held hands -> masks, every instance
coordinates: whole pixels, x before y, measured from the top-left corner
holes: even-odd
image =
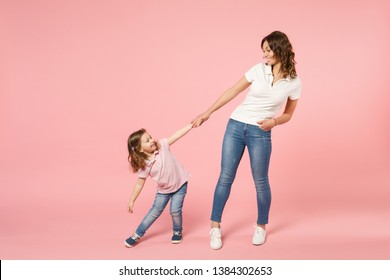
[[[273,119],[269,119],[263,120],[256,122],[259,124],[259,128],[265,131],[269,131],[270,130],[277,125],[276,121],[273,117]]]
[[[193,119],[191,123],[193,128],[199,127],[203,122],[207,121],[210,116],[208,113],[203,113],[199,115],[194,119]]]

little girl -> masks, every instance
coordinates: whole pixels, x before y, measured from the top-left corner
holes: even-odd
[[[141,129],[131,134],[128,139],[129,161],[133,171],[138,173],[138,178],[133,190],[128,207],[128,211],[132,214],[134,207],[134,203],[142,190],[147,177],[150,176],[157,184],[157,191],[153,205],[132,236],[125,240],[125,247],[131,247],[136,244],[149,228],[161,214],[170,199],[170,213],[172,218],[173,230],[172,243],[176,244],[182,242],[182,211],[183,203],[187,190],[187,183],[189,178],[189,174],[174,157],[169,148],[172,144],[182,137],[192,129],[192,123],[176,131],[173,135],[156,142],[145,129]]]

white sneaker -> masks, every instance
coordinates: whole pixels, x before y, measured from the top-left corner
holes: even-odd
[[[266,237],[266,231],[261,227],[256,225],[255,227],[255,231],[253,236],[252,243],[254,245],[261,245],[265,243]]]
[[[222,246],[222,239],[221,241],[222,234],[222,230],[219,228],[212,228],[209,234],[210,234],[210,245],[211,249],[217,250],[221,248]]]

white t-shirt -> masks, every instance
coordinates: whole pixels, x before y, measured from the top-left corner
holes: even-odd
[[[297,77],[293,79],[288,77],[277,81],[275,85],[272,86],[273,76],[271,66],[264,63],[261,63],[254,66],[248,71],[245,74],[247,81],[251,83],[250,89],[245,99],[233,112],[230,117],[235,120],[253,125],[258,125],[257,122],[261,120],[274,118],[287,99],[295,100],[298,99],[301,93],[301,80]]]

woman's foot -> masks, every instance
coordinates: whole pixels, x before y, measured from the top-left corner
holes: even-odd
[[[252,240],[252,244],[255,245],[261,245],[265,243],[266,237],[266,232],[264,228],[264,227],[256,225],[255,226],[255,231]]]
[[[222,232],[220,228],[215,227],[213,228],[212,228],[209,234],[210,234],[210,245],[211,249],[217,250],[221,248],[222,246]]]

